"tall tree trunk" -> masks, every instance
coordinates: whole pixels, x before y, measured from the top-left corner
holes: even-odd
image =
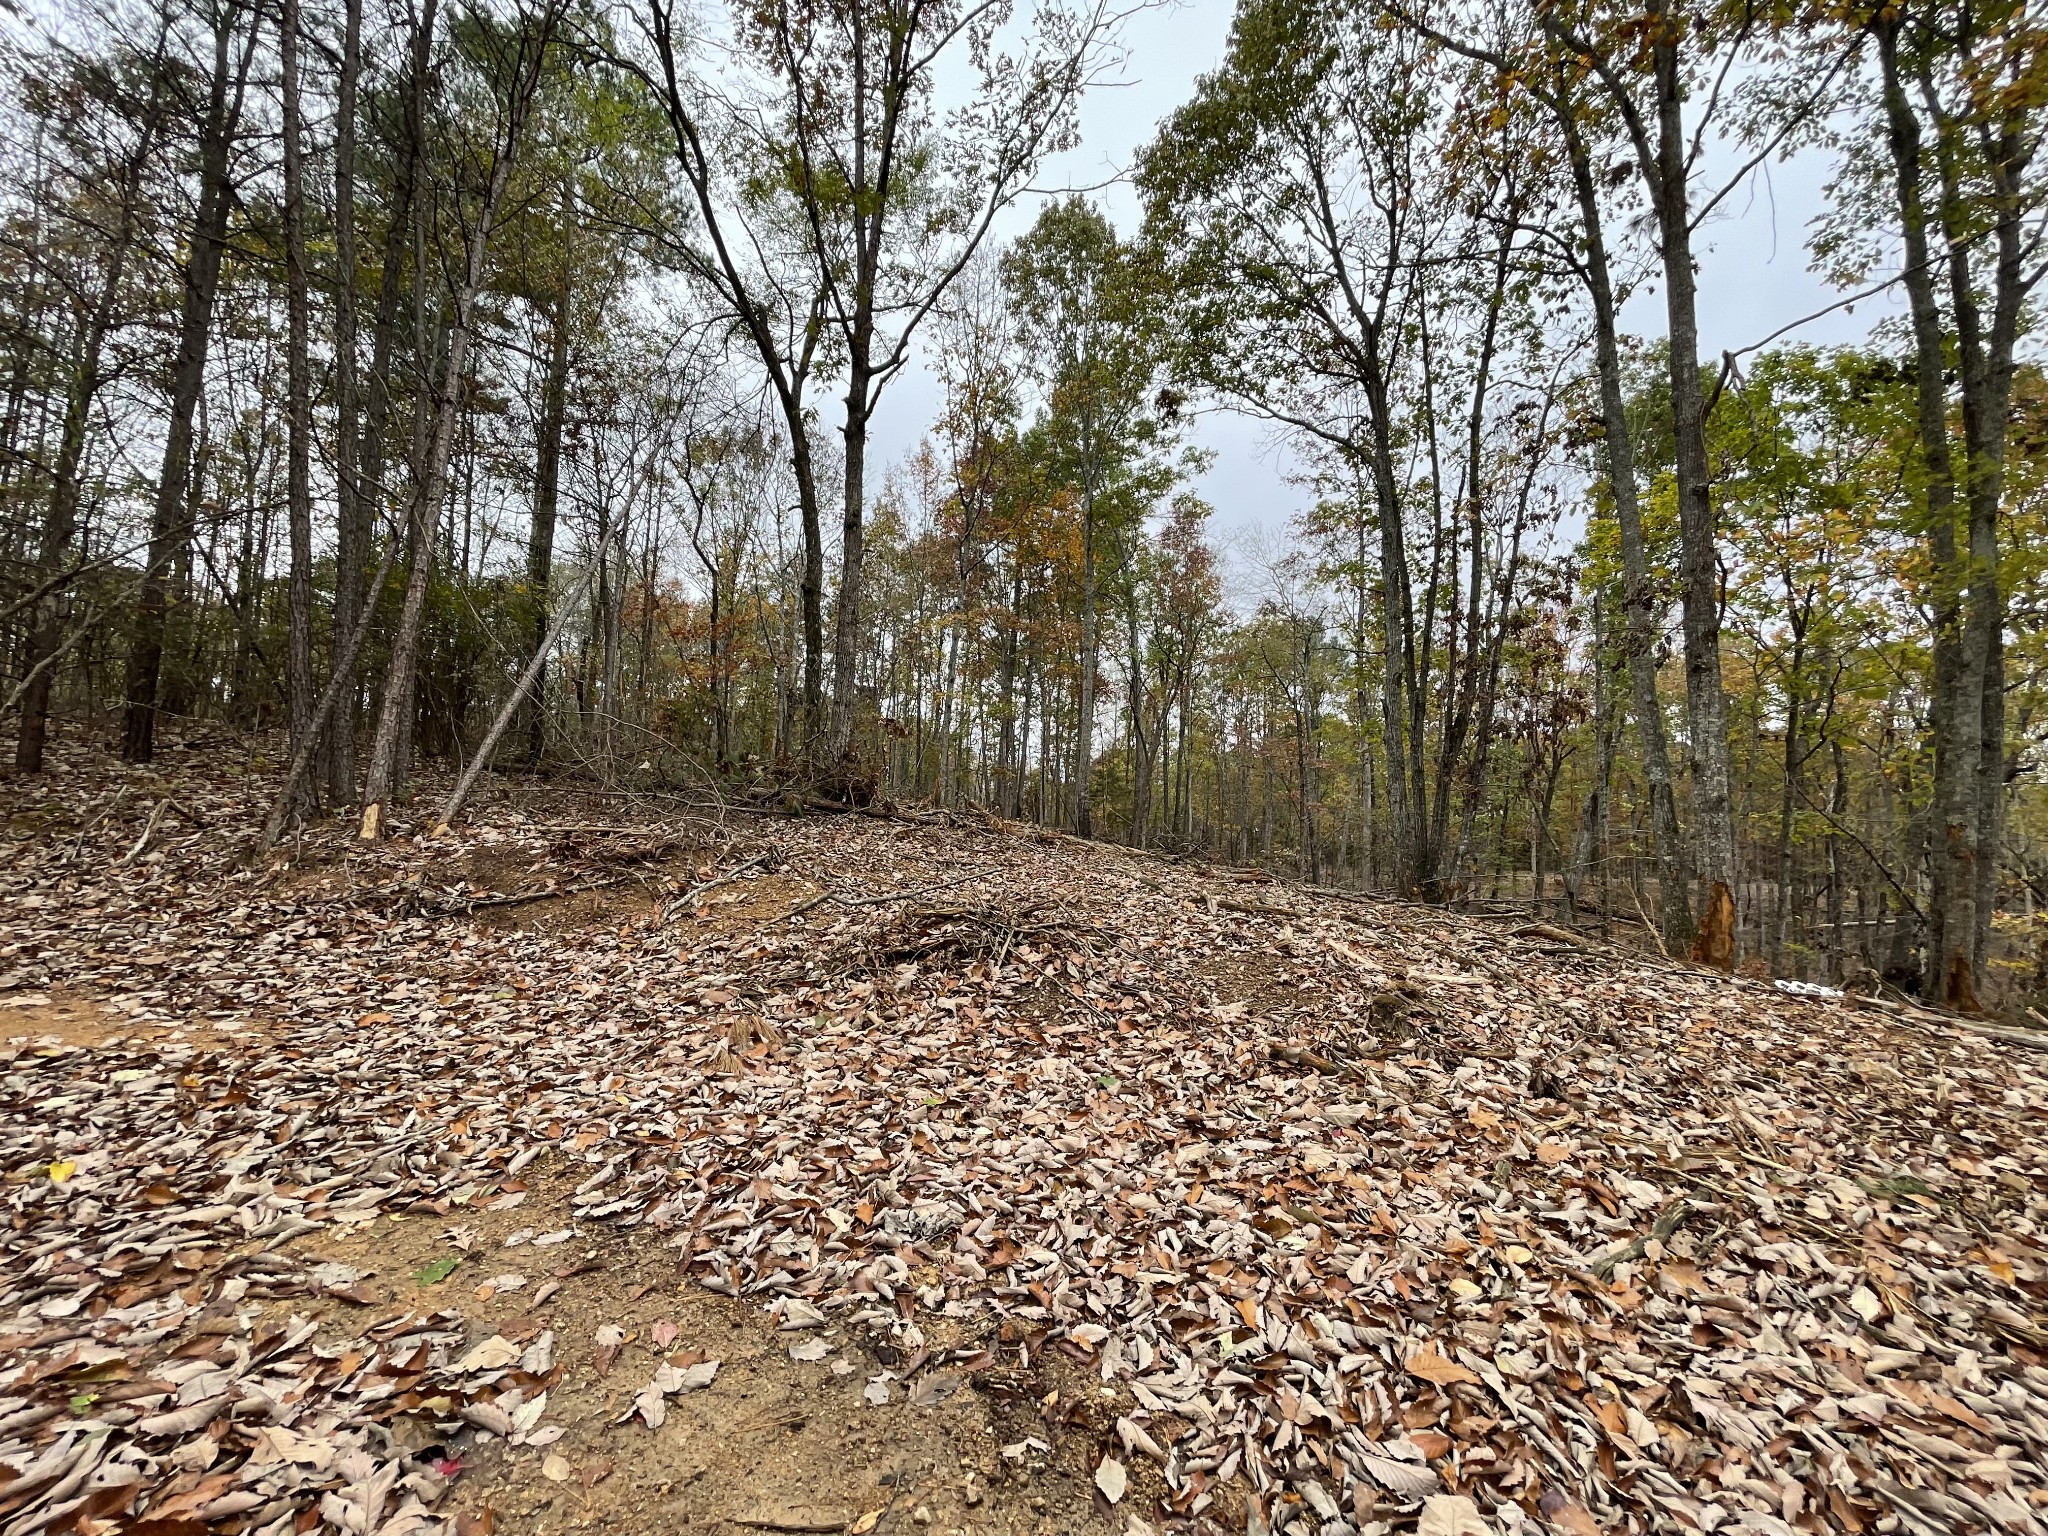
[[[1586,883],[1600,847],[1601,832],[1605,825],[1618,735],[1608,666],[1605,615],[1597,594],[1594,603],[1593,683],[1595,692],[1593,724],[1597,753],[1594,781],[1584,802],[1571,856],[1565,872],[1566,915],[1569,919],[1580,907]]]
[[[208,399],[202,392],[195,418],[195,446],[193,460],[187,479],[187,492],[182,525],[186,535],[177,542],[169,575],[167,618],[175,618],[189,610],[193,597],[191,578],[193,545],[205,501],[213,444],[208,428]],[[196,675],[190,665],[190,656],[197,655],[204,638],[197,633],[203,613],[186,624],[192,647],[184,664],[170,664],[161,682],[159,708],[176,718],[193,712],[198,696]],[[283,680],[273,676],[273,684],[281,687]]]
[[[1436,781],[1427,834],[1428,896],[1441,901],[1446,893],[1446,875],[1455,879],[1459,859],[1454,855],[1448,871],[1444,857],[1454,785],[1477,703],[1482,667],[1481,630],[1485,579],[1482,458],[1490,380],[1518,220],[1506,218],[1497,236],[1485,314],[1466,416],[1465,464],[1461,472],[1461,505],[1468,527],[1468,572],[1461,676],[1452,676],[1461,659],[1455,643],[1459,616],[1454,602],[1450,609],[1451,642],[1446,648],[1446,696],[1453,700],[1440,735]],[[1501,620],[1505,626],[1509,594],[1503,590]],[[1458,853],[1462,854],[1469,814],[1464,820]],[[1455,522],[1451,578],[1455,589]],[[1474,758],[1483,757],[1483,749],[1475,749]]]
[[[306,265],[305,208],[299,62],[300,0],[281,0],[279,26],[282,125],[283,226],[287,301],[287,509],[289,548],[287,661],[290,739],[294,752],[307,737],[314,705],[312,625],[311,386],[308,352],[310,315]]]
[[[1906,288],[1914,343],[1916,418],[1931,574],[1933,684],[1929,709],[1935,743],[1933,814],[1939,833],[1930,852],[1929,930],[1922,977],[1923,996],[1961,1008],[1974,1008],[1977,822],[1975,799],[1982,720],[1983,670],[1970,665],[1963,608],[1966,588],[1957,537],[1956,481],[1948,427],[1947,348],[1937,296],[1937,277],[1924,194],[1923,144],[1919,122],[1908,97],[1899,54],[1900,20],[1895,17],[1874,21],[1904,260],[1901,283]]]
[[[1650,569],[1637,490],[1634,447],[1627,415],[1618,337],[1618,321],[1602,217],[1589,154],[1571,102],[1563,99],[1558,116],[1567,147],[1586,248],[1583,274],[1592,298],[1606,468],[1620,540],[1624,577],[1622,651],[1628,673],[1638,742],[1641,749],[1659,881],[1658,924],[1665,947],[1674,954],[1689,951],[1697,934],[1691,902],[1692,864],[1679,823],[1666,727],[1658,692],[1656,655],[1659,645],[1655,584]]]
[[[1426,811],[1420,783],[1421,744],[1412,740],[1408,725],[1415,681],[1413,607],[1401,507],[1393,461],[1392,426],[1384,379],[1379,373],[1375,335],[1373,376],[1368,382],[1370,458],[1378,526],[1384,657],[1381,710],[1388,769],[1386,798],[1392,837],[1396,894],[1414,894],[1422,880],[1419,819]]]
[[[1018,720],[1015,696],[1022,598],[1022,561],[1012,561],[1010,604],[1002,619],[1003,631],[999,651],[998,692],[1000,703],[996,798],[1001,815],[1014,820],[1018,815],[1021,784],[1021,757],[1018,746]]]
[[[1099,630],[1092,428],[1084,414],[1082,509],[1082,591],[1079,694],[1075,741],[1075,832],[1082,838],[1093,838],[1092,780]]]
[[[130,636],[121,752],[130,763],[152,760],[169,595],[168,579],[180,542],[192,532],[184,523],[187,482],[193,448],[193,422],[204,380],[231,197],[229,171],[257,29],[252,25],[237,57],[232,47],[235,25],[242,15],[239,0],[229,0],[214,17],[214,59],[207,106],[200,133],[199,199],[191,229],[190,246],[183,272],[178,348],[173,368],[171,408],[153,503],[144,574]]]
[[[342,538],[360,544],[361,555],[337,560],[337,615],[341,610],[345,590],[350,613],[374,610],[382,594],[381,579],[360,584],[351,579],[367,563],[371,537],[389,498],[385,482],[401,309],[408,292],[408,274],[417,293],[424,272],[412,270],[419,179],[424,161],[424,97],[428,82],[438,0],[425,0],[409,38],[410,55],[400,89],[403,106],[403,142],[396,147],[393,191],[379,266],[379,283],[354,480],[355,530],[341,529]],[[351,655],[331,727],[337,745],[329,761],[347,767],[345,779],[335,767],[337,800],[353,796],[361,648]],[[423,390],[429,364],[422,353],[416,390]],[[409,544],[410,533],[402,528],[396,537]]]
[[[864,551],[865,463],[869,421],[873,406],[871,362],[871,322],[863,325],[857,317],[851,340],[844,424],[844,476],[841,539],[840,583],[835,618],[830,744],[833,756],[840,759],[851,751],[859,633],[860,594]]]
[[[768,307],[754,297],[727,233],[718,187],[719,170],[683,85],[673,14],[665,4],[647,6],[647,33],[660,68],[656,89],[671,132],[678,164],[689,183],[710,251],[692,260],[693,269],[731,302],[772,386],[789,438],[790,466],[796,483],[803,549],[798,588],[803,644],[801,752],[814,753],[822,721],[823,611],[824,566],[821,518],[810,439],[810,413],[803,399],[822,330],[823,294],[813,295],[798,341],[785,344],[775,333],[775,320]]]
[[[1784,737],[1778,826],[1773,853],[1775,889],[1772,930],[1769,940],[1769,965],[1773,975],[1784,975],[1785,950],[1788,943],[1793,876],[1793,830],[1798,786],[1804,760],[1804,667],[1805,631],[1803,623],[1795,627],[1787,686],[1789,695]]]
[[[409,718],[426,597],[435,555],[436,535],[461,396],[477,295],[482,283],[492,228],[521,141],[559,11],[550,0],[535,36],[523,37],[507,100],[502,139],[467,242],[463,269],[452,294],[446,353],[434,396],[430,436],[412,496],[409,520],[418,539],[389,663],[365,783],[360,834],[366,841],[382,835],[386,807],[400,776],[400,743]]]
[[[38,552],[37,574],[41,595],[25,612],[28,640],[23,659],[22,713],[14,763],[19,773],[41,772],[43,765],[56,660],[64,638],[64,612],[60,601],[64,563],[75,533],[81,497],[81,476],[91,410],[103,381],[102,360],[132,247],[139,185],[158,138],[155,93],[135,148],[123,166],[119,217],[96,296],[76,329],[71,370],[67,379],[64,412]],[[154,68],[162,70],[160,40]]]
[[[1680,567],[1695,848],[1695,877],[1700,889],[1699,925],[1690,954],[1697,961],[1726,971],[1734,965],[1736,860],[1730,761],[1720,654],[1720,576],[1705,429],[1705,401],[1699,365],[1696,273],[1691,243],[1689,147],[1683,124],[1684,88],[1679,55],[1680,23],[1658,2],[1650,13],[1657,116],[1654,175],[1647,175],[1657,223],[1666,302],[1669,381],[1680,530]]]
[[[1147,847],[1151,805],[1151,793],[1156,739],[1146,730],[1145,705],[1145,675],[1136,597],[1133,591],[1126,599],[1126,625],[1128,705],[1132,738],[1132,810],[1129,840],[1133,846]],[[1134,573],[1129,579],[1135,585],[1137,578]]]
[[[335,251],[334,388],[336,415],[336,496],[337,500],[333,647],[337,657],[362,603],[372,502],[358,479],[361,457],[358,369],[358,253],[355,220],[356,179],[355,162],[361,47],[362,0],[344,0],[334,139],[334,235]],[[352,797],[355,770],[353,709],[334,715],[323,729],[324,774],[331,802],[340,804]]]
[[[814,754],[821,726],[824,652],[823,617],[824,566],[821,509],[807,428],[801,435],[791,433],[791,462],[797,489],[802,538],[802,554],[798,586],[803,657],[797,731],[799,756]]]
[[[529,660],[539,659],[524,690],[529,729],[525,756],[530,767],[539,765],[545,746],[546,653],[550,629],[550,583],[559,504],[561,450],[566,418],[573,265],[567,247],[572,231],[572,211],[565,200],[562,235],[565,245],[558,289],[555,298],[548,368],[544,384],[536,467],[536,483],[527,554],[527,581],[533,613]]]
[[[2035,282],[2025,271],[2035,243],[2024,226],[2032,195],[2023,188],[2038,138],[2038,99],[2007,90],[1987,112],[1974,96],[1960,113],[1937,110],[1941,204],[1963,408],[1968,598],[1964,624],[1963,688],[1976,684],[1976,696],[1952,719],[1953,754],[1969,766],[1969,806],[1957,806],[1974,817],[1968,952],[1972,977],[1967,990],[1950,985],[1955,1007],[1974,1006],[1997,901],[2005,789],[2008,773],[2005,745],[2004,597],[1999,567],[1999,536],[2017,344],[2025,302]],[[1990,184],[1988,195],[1975,200],[1966,193],[1955,139],[1971,131]],[[1989,323],[1975,270],[1982,217],[1991,214]],[[1920,93],[1931,104],[1938,98],[1923,64]],[[1968,40],[2004,51],[2010,40],[2001,35]]]

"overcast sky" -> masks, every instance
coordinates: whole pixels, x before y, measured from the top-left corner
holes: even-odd
[[[1699,239],[1702,352],[1706,357],[1747,346],[1843,297],[1808,267],[1807,226],[1822,207],[1829,163],[1821,156],[1805,156],[1789,164],[1773,164],[1720,210]],[[1046,188],[1091,187],[1125,174],[1161,119],[1190,96],[1198,76],[1216,67],[1224,53],[1233,6],[1229,0],[1185,0],[1178,7],[1142,12],[1128,28],[1127,84],[1095,90],[1081,107],[1082,143],[1047,166],[1037,182]],[[1216,509],[1217,536],[1238,545],[1279,539],[1304,499],[1289,481],[1287,447],[1259,422],[1218,412],[1202,417],[1193,436],[1215,456],[1198,489]],[[938,388],[929,370],[919,369],[893,383],[876,416],[874,463],[893,464],[915,447],[937,414]],[[1875,299],[1800,328],[1786,339],[1823,344],[1860,341],[1887,307]],[[1649,335],[1663,334],[1661,295],[1639,292],[1623,315],[1627,328]],[[1124,182],[1096,194],[1125,234],[1133,231],[1139,218],[1135,192]],[[1040,199],[1026,197],[999,228],[1010,236],[1029,226]]]

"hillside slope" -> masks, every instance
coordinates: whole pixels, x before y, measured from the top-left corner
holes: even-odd
[[[685,814],[670,805],[544,792],[489,807],[457,835],[364,848],[324,827],[264,866],[243,857],[270,781],[214,761],[155,778],[94,759],[0,788],[8,841],[0,853],[0,1155],[9,1221],[0,1251],[0,1529],[183,1531],[685,1529],[720,1520],[772,1530],[1283,1530],[2038,1531],[2048,1528],[2048,1055],[1983,1035],[1805,1000],[1496,921],[1323,893],[1007,827]]]

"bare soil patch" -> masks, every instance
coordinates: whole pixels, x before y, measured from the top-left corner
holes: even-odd
[[[1013,1536],[1122,1530],[1097,1505],[1083,1443],[1059,1432],[1069,1422],[1097,1428],[1131,1409],[1129,1396],[1104,1387],[1064,1356],[1020,1366],[1018,1348],[988,1331],[984,1349],[964,1329],[940,1329],[922,1362],[847,1326],[779,1330],[757,1305],[712,1294],[691,1283],[672,1249],[652,1236],[577,1229],[566,1197],[575,1179],[537,1177],[509,1208],[382,1218],[352,1231],[293,1244],[303,1262],[346,1266],[350,1301],[323,1300],[313,1313],[344,1323],[354,1307],[376,1316],[459,1307],[474,1339],[501,1338],[526,1348],[544,1335],[552,1339],[547,1418],[566,1432],[543,1447],[433,1447],[462,1462],[452,1506],[510,1536],[593,1529],[649,1532],[840,1530],[865,1520],[878,1532],[985,1532]],[[671,1400],[658,1432],[633,1417],[633,1397],[663,1363],[719,1362],[711,1385]],[[624,1333],[615,1349],[603,1347],[605,1328]]]
[[[27,1047],[48,1046],[99,1048],[126,1041],[165,1043],[183,1042],[201,1047],[240,1049],[266,1042],[269,1034],[260,1023],[230,1020],[187,1019],[171,1022],[125,1012],[105,1000],[61,988],[58,992],[0,993],[0,1042]]]

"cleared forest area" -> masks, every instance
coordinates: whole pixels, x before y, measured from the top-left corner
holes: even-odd
[[[492,796],[457,832],[401,824],[379,843],[316,825],[268,860],[250,858],[277,774],[205,750],[140,769],[91,753],[7,783],[0,869],[0,1146],[9,1222],[0,1232],[0,1529],[145,1532],[828,1531],[1393,1531],[2039,1531],[2048,1499],[2048,1055],[1993,1025],[1795,995],[1554,928],[1324,890],[958,813],[743,814],[559,788]]]
[[[0,911],[0,1536],[1990,1536],[2048,1535],[2048,365],[2048,8],[2033,0],[513,0],[0,0]]]

